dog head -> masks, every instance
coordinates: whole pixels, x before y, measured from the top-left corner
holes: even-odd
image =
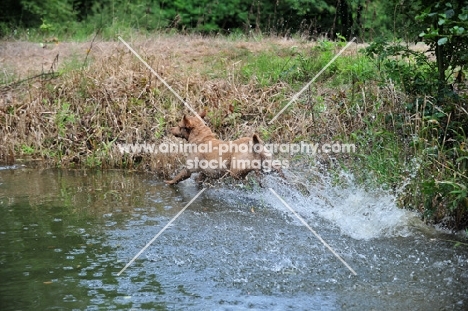
[[[177,137],[185,139],[189,142],[189,139],[190,135],[195,128],[204,127],[205,125],[202,120],[195,116],[193,117],[187,117],[185,114],[184,116],[177,126],[170,129],[170,133]],[[199,113],[199,117],[204,118],[206,115],[206,111],[203,111]]]

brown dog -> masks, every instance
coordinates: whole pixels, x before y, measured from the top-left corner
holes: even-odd
[[[198,182],[202,182],[206,177],[215,178],[223,177],[228,174],[237,179],[244,178],[249,172],[254,171],[258,174],[263,169],[272,169],[276,171],[283,177],[280,167],[280,161],[271,161],[271,155],[265,147],[263,143],[257,134],[228,142],[217,139],[215,134],[198,117],[190,117],[184,116],[177,126],[170,129],[170,132],[177,137],[183,138],[187,140],[189,149],[186,168],[185,168],[171,180],[166,180],[166,184],[175,184],[190,177],[192,173],[199,172]],[[201,118],[205,118],[206,112],[204,111],[199,114]]]

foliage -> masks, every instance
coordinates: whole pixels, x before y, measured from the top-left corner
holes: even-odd
[[[436,67],[434,63],[430,61],[429,57],[426,53],[412,49],[406,44],[406,45],[401,42],[389,42],[379,39],[372,42],[364,51],[367,56],[373,59],[378,70],[382,81],[393,81],[402,85],[407,93],[412,94],[432,94],[437,88],[437,80]]]
[[[427,7],[420,14],[416,16],[416,20],[428,27],[419,36],[423,38],[429,45],[436,56],[438,73],[439,87],[439,98],[443,96],[448,84],[448,80],[453,74],[455,70],[462,71],[468,63],[468,1],[441,1]],[[449,70],[448,76],[446,71]]]
[[[47,28],[48,32],[53,32],[57,36],[68,36],[84,38],[98,31],[105,37],[114,37],[118,34],[132,30],[143,32],[166,29],[175,29],[181,31],[194,31],[204,33],[232,33],[239,31],[249,35],[259,32],[289,36],[297,33],[307,37],[319,37],[324,35],[334,39],[338,32],[348,39],[354,36],[360,36],[364,39],[386,35],[390,32],[391,20],[386,13],[392,9],[384,0],[368,2],[361,0],[336,1],[326,0],[285,0],[279,1],[253,0],[234,0],[222,2],[213,0],[178,0],[174,1],[136,0],[132,1],[116,0],[52,0],[48,1],[36,0],[3,0],[0,9],[10,13],[6,16],[0,16],[0,36],[19,36],[22,30],[27,30],[27,36],[43,35],[39,29]]]
[[[468,223],[468,200],[467,191],[464,185],[468,184],[468,165],[465,146],[467,142],[468,122],[466,106],[467,94],[463,90],[465,70],[468,59],[468,1],[454,3],[450,1],[430,1],[410,12],[418,22],[418,28],[425,29],[419,34],[429,46],[429,50],[418,52],[397,41],[390,43],[383,40],[375,40],[365,51],[366,55],[373,59],[379,71],[382,84],[394,83],[400,86],[409,96],[403,110],[393,108],[393,114],[400,120],[412,120],[401,127],[402,135],[406,132],[411,135],[410,143],[412,147],[411,155],[416,163],[413,180],[407,184],[407,194],[403,196],[404,204],[420,210],[424,216],[436,222],[447,221],[449,227],[461,227]]]

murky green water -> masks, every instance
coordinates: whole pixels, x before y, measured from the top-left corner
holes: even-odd
[[[92,172],[1,167],[0,172],[0,286],[1,310],[186,310],[468,310],[468,247],[447,240],[456,238],[428,229],[414,229],[414,217],[393,207],[384,196],[368,196],[358,191],[323,192],[336,207],[327,206],[313,195],[306,198],[274,181],[270,183],[309,223],[357,272],[356,277],[341,263],[265,189],[255,193],[237,189],[218,188],[206,190],[120,277],[116,275],[134,255],[200,190],[190,180],[170,188],[153,176],[122,171]]]

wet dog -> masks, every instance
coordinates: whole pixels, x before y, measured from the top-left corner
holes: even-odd
[[[229,175],[237,179],[245,178],[249,172],[253,171],[258,175],[263,170],[274,170],[284,177],[281,171],[281,162],[278,160],[272,160],[272,155],[265,147],[263,142],[257,134],[232,141],[224,141],[217,139],[215,134],[211,130],[199,117],[190,117],[184,116],[177,126],[170,129],[170,133],[177,137],[185,139],[188,143],[185,151],[188,155],[186,167],[171,180],[166,180],[166,184],[176,184],[188,178],[194,173],[200,173],[196,182],[202,182],[207,178],[220,178]],[[201,118],[205,118],[206,112],[204,111],[199,114]]]

